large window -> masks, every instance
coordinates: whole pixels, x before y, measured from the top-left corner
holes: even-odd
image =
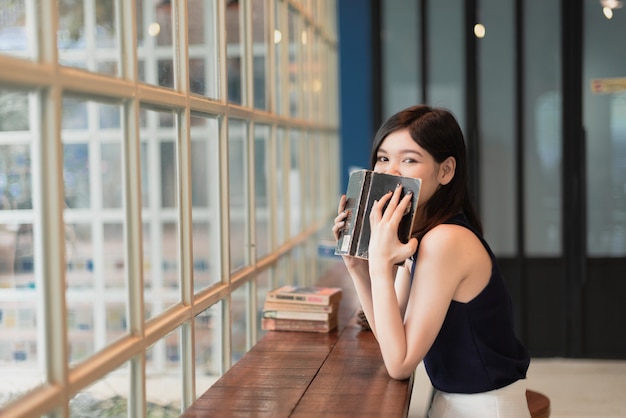
[[[59,0],[55,2],[0,0],[0,281],[0,377],[0,400],[3,416],[102,416],[102,411],[116,411],[117,417],[177,416],[259,339],[259,307],[267,290],[284,283],[312,284],[319,275],[316,243],[325,236],[336,207],[338,164],[335,1],[257,0]]]

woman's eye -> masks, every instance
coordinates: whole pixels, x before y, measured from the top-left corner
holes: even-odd
[[[383,156],[378,156],[377,159],[378,162],[384,162],[388,161],[387,157]]]
[[[402,162],[409,163],[414,163],[418,162],[416,160],[411,158],[408,158],[406,159]]]

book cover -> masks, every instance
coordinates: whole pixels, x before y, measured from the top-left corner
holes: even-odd
[[[307,304],[303,304],[291,301],[280,301],[266,300],[263,305],[263,309],[269,311],[275,310],[280,311],[314,312],[319,313],[330,313],[334,312],[338,310],[338,304],[321,305]]]
[[[333,287],[304,287],[300,286],[286,285],[268,292],[265,300],[272,301],[296,302],[301,304],[324,305],[330,305],[335,304],[342,298],[342,289]]]
[[[359,170],[351,173],[349,179],[346,195],[346,204],[345,209],[348,213],[344,229],[340,232],[335,251],[335,255],[348,255],[367,259],[370,233],[369,217],[374,201],[379,199],[389,191],[394,191],[398,184],[402,184],[402,198],[407,192],[412,191],[412,199],[409,209],[402,219],[398,229],[398,237],[402,243],[408,242],[414,225],[416,211],[421,185],[421,179],[412,178],[374,172],[370,170]]]
[[[268,310],[264,309],[262,314],[264,318],[289,319],[307,320],[318,321],[329,321],[331,317],[336,315],[336,313],[320,312],[295,311],[281,310]]]
[[[274,331],[293,331],[308,332],[327,333],[333,330],[337,327],[337,315],[333,316],[327,321],[300,320],[292,319],[261,318],[263,330]]]

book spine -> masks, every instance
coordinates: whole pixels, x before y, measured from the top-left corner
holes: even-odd
[[[346,195],[346,204],[345,209],[348,213],[345,222],[345,227],[340,233],[336,249],[335,254],[340,255],[353,255],[357,246],[359,238],[361,226],[363,222],[364,203],[366,202],[367,190],[370,179],[370,172],[366,170],[360,170],[351,173],[349,179]]]
[[[319,312],[292,311],[271,310],[263,310],[263,318],[290,319],[308,320],[319,321],[328,321],[331,315],[329,313]]]
[[[322,305],[312,304],[305,304],[285,302],[279,302],[267,300],[264,304],[263,309],[269,311],[275,310],[278,311],[287,311],[310,312],[331,313],[337,310],[337,304]]]
[[[329,296],[325,295],[314,295],[292,294],[283,294],[280,293],[276,294],[269,294],[266,299],[281,302],[295,302],[305,304],[330,305],[330,301]]]
[[[332,331],[336,326],[336,322],[326,321],[293,320],[289,319],[262,318],[262,329],[272,331],[298,331],[311,332],[326,333]]]

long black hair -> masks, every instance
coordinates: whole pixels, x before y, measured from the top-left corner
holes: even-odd
[[[441,163],[449,157],[453,157],[456,161],[456,169],[453,179],[446,185],[441,185],[424,207],[425,213],[425,223],[418,226],[414,234],[419,238],[434,227],[444,222],[458,213],[464,213],[470,224],[476,231],[482,234],[482,225],[470,199],[468,183],[468,169],[466,153],[466,147],[462,131],[453,115],[448,110],[441,108],[434,108],[424,105],[415,105],[399,112],[388,118],[380,127],[374,139],[370,163],[373,170],[376,162],[378,149],[388,135],[399,130],[407,129],[413,140],[431,155],[437,163]]]

